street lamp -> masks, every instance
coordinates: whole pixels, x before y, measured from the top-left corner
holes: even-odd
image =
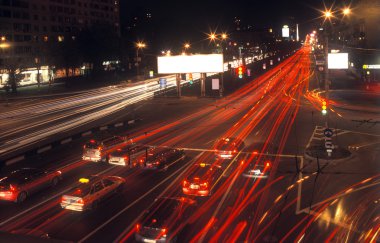
[[[211,41],[220,40],[220,43],[217,43],[217,46],[220,46],[222,51],[223,61],[223,70],[221,74],[221,84],[219,90],[219,94],[221,98],[223,96],[224,86],[224,46],[223,44],[226,39],[227,41],[228,36],[227,33],[215,34],[217,33],[213,32],[208,35],[208,39]],[[219,38],[217,37],[220,36]]]
[[[183,47],[184,47],[183,55],[184,53],[185,55],[187,51],[190,47],[190,44],[189,43],[185,43]]]
[[[333,17],[333,15],[331,11],[329,10],[328,10],[324,12],[324,15],[325,19],[331,19],[329,18]]]
[[[142,42],[137,42],[136,45],[136,61],[137,75],[137,79],[139,76],[139,50],[145,48],[146,46],[146,44]]]
[[[345,16],[349,15],[351,13],[351,9],[347,7],[342,10],[342,11]]]

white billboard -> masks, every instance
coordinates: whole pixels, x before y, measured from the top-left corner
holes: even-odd
[[[348,53],[329,53],[328,56],[328,69],[348,69]]]
[[[286,25],[284,25],[282,29],[282,37],[287,38],[289,37],[289,27]]]
[[[171,56],[161,56],[157,58],[158,68],[158,73],[161,74],[184,73],[214,73],[223,72],[223,54],[210,54],[208,55],[193,55],[189,56],[185,55]]]

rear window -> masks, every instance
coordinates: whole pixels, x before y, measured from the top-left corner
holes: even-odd
[[[84,185],[81,185],[74,187],[71,191],[69,195],[75,196],[78,197],[83,197],[89,194],[91,188],[92,187],[86,184],[82,184]]]
[[[95,141],[91,141],[85,144],[85,148],[93,149],[97,149],[99,147],[99,143]]]

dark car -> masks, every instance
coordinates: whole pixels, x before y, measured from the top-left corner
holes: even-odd
[[[30,195],[34,193],[50,187],[56,186],[62,178],[61,171],[52,171],[44,170],[33,168],[21,168],[23,169],[16,170],[12,172],[8,175],[0,179],[0,200],[11,201],[15,202],[20,203],[26,200]]]
[[[270,172],[271,163],[269,161],[265,161],[267,162],[261,163],[253,162],[249,163],[241,175],[247,178],[260,178],[264,179],[268,177]]]
[[[211,195],[213,189],[220,180],[223,175],[223,170],[221,166],[216,164],[199,163],[194,166],[190,175],[183,181],[182,190],[185,195],[200,196],[207,196]]]
[[[153,205],[149,209],[145,211],[141,221],[136,226],[136,230],[135,237],[136,241],[141,242],[175,242],[177,237],[176,231],[178,233],[181,229],[177,228],[179,224],[184,223],[184,220],[188,219],[195,210],[196,208],[196,201],[184,197],[178,198],[166,198],[165,197],[156,199]]]
[[[185,158],[185,154],[183,150],[179,149],[167,148],[160,148],[159,147],[155,148],[149,149],[147,159],[145,155],[141,158],[140,159],[141,166],[145,169],[152,170],[156,170],[160,169],[165,170],[169,167],[171,163],[173,163],[178,160],[183,159]]]
[[[237,138],[227,137],[228,138],[223,138],[217,141],[214,148],[215,148],[215,154],[217,158],[222,159],[230,159],[234,158],[237,153],[244,148],[245,144],[242,140]]]

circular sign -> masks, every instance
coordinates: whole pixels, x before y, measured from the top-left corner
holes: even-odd
[[[325,137],[332,137],[333,135],[333,131],[331,129],[327,128],[324,130],[324,133]]]

